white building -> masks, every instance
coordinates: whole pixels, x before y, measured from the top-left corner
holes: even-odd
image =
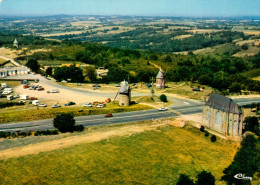
[[[26,67],[24,66],[20,66],[22,67],[12,67],[0,68],[0,77],[14,76],[17,75],[24,75],[29,73],[29,69]]]

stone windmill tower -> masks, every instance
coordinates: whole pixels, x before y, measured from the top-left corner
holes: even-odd
[[[164,74],[162,68],[160,68],[160,70],[157,75],[156,78],[156,87],[161,89],[164,88],[165,88],[165,83]]]
[[[130,104],[131,95],[130,92],[130,88],[127,82],[124,79],[124,82],[122,82],[122,85],[118,92],[119,94],[119,105],[122,106],[129,106]]]
[[[18,49],[19,48],[19,44],[17,39],[15,39],[13,43],[13,47],[17,48]]]

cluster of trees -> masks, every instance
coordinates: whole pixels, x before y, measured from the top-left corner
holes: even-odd
[[[259,174],[260,158],[260,152],[259,148],[260,140],[259,136],[257,139],[254,135],[248,134],[244,139],[241,144],[241,148],[240,149],[235,156],[233,162],[223,171],[224,175],[222,176],[222,180],[225,181],[229,185],[233,184],[237,184],[242,185],[251,184],[250,180],[249,179],[243,180],[235,178],[233,177],[236,175],[241,174],[245,176],[246,177],[253,178],[255,173],[258,172]]]
[[[197,179],[195,183],[194,182],[193,180],[188,177],[188,176],[184,174],[180,174],[180,176],[177,182],[177,185],[215,185],[215,177],[210,173],[212,172],[203,171],[197,175]]]
[[[196,81],[203,85],[208,85],[219,90],[220,91],[224,90],[229,89],[229,92],[239,93],[242,90],[255,91],[260,92],[260,82],[252,80],[245,75],[242,75],[242,73],[250,70],[256,67],[255,57],[258,58],[259,56],[252,57],[252,58],[247,60],[240,58],[231,57],[223,56],[220,58],[206,56],[208,57],[193,55],[188,56],[183,56],[181,60],[175,56],[166,56],[164,59],[164,63],[168,66],[166,76],[168,81]]]
[[[243,38],[245,37],[244,33],[240,32],[226,31],[222,31],[214,32],[210,34],[206,33],[199,34],[197,33],[190,37],[183,39],[171,39],[177,36],[182,35],[193,34],[190,32],[188,32],[182,29],[176,30],[168,34],[163,34],[157,31],[161,31],[165,28],[149,27],[150,28],[143,27],[145,28],[137,28],[134,30],[129,31],[118,34],[113,34],[100,36],[94,35],[89,37],[85,37],[79,40],[83,41],[94,42],[98,42],[107,41],[106,46],[116,47],[133,49],[152,50],[158,52],[174,52],[187,51],[199,49],[206,47],[214,46],[219,44],[230,43],[235,39],[239,38]]]
[[[72,82],[83,82],[84,80],[83,72],[81,68],[74,66],[76,65],[72,65],[69,67],[66,66],[55,68],[53,77],[58,81],[65,80],[70,80]]]
[[[45,40],[45,39],[41,37],[31,36],[26,36],[15,34],[11,34],[1,33],[0,31],[0,47],[13,47],[13,43],[15,39],[17,39],[19,43],[19,46],[34,46],[51,45],[55,45],[60,44],[56,41]]]

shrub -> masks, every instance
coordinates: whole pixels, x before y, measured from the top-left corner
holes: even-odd
[[[205,130],[204,126],[201,126],[200,129],[201,132],[204,132]]]
[[[217,138],[215,137],[217,136],[213,135],[211,137],[211,142],[215,142]]]
[[[83,131],[84,130],[84,126],[82,125],[79,125],[75,126],[74,130],[75,128],[75,131]]]
[[[200,174],[197,175],[197,178],[196,185],[215,185],[215,177],[210,173],[212,172],[207,172],[203,170]]]
[[[208,137],[209,136],[209,132],[207,131],[205,131],[205,137]]]
[[[160,96],[160,101],[165,102],[167,102],[167,96],[163,94]]]
[[[59,131],[64,133],[65,132],[73,132],[74,130],[75,124],[75,120],[73,115],[69,113],[63,113],[61,114],[56,116],[53,121],[53,126],[59,130]]]
[[[181,174],[180,173],[179,181],[178,179],[177,185],[194,185],[194,183],[187,175]]]
[[[246,117],[244,121],[245,125],[244,133],[246,131],[250,131],[255,133],[255,134],[259,136],[260,134],[259,124],[258,117],[253,117],[250,116]]]

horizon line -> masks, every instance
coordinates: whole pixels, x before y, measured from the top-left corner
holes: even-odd
[[[95,16],[100,16],[111,17],[115,16],[122,17],[161,17],[180,18],[247,18],[260,18],[260,15],[127,15],[129,14],[122,15],[116,14],[112,15],[102,14],[65,14],[62,13],[58,14],[11,14],[13,15],[5,14],[0,14],[0,17],[19,17],[17,16],[26,17],[38,17],[57,16]]]

